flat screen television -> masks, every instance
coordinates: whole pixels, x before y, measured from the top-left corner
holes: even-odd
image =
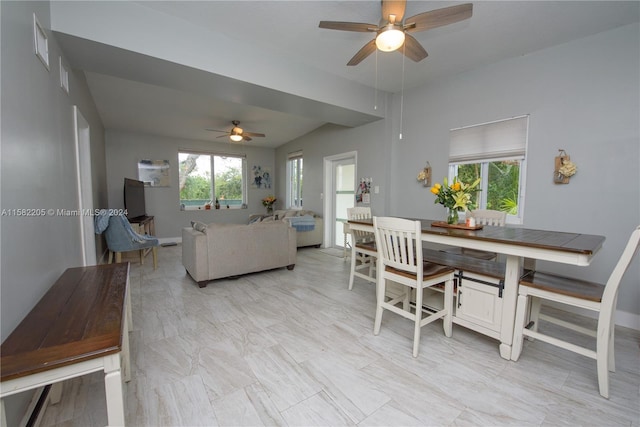
[[[147,216],[146,215],[146,209],[144,188],[144,182],[128,178],[124,178],[124,205],[127,212],[127,218],[131,220]]]

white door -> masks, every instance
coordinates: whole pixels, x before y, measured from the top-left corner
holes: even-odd
[[[79,218],[82,258],[83,265],[96,265],[96,257],[95,234],[93,216],[91,213],[94,208],[92,194],[91,164],[90,145],[90,132],[89,125],[76,106],[73,107],[76,160],[77,183]]]
[[[355,202],[356,182],[356,154],[353,152],[325,158],[325,193],[331,196],[325,200],[325,226],[327,230],[325,234],[326,247],[332,247],[343,248],[344,244],[344,239],[343,226],[347,219],[347,209],[354,206]]]

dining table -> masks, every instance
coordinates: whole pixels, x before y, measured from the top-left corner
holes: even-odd
[[[517,226],[486,226],[467,227],[462,224],[450,225],[440,221],[425,219],[405,218],[420,221],[422,232],[421,237],[422,241],[434,244],[459,247],[502,254],[506,260],[505,267],[504,288],[502,292],[501,319],[498,332],[500,357],[511,360],[515,314],[519,283],[523,260],[528,259],[580,266],[588,266],[601,248],[605,240],[604,236],[552,230],[544,230],[525,228]],[[355,219],[348,221],[350,229],[370,232],[374,232],[373,219]]]

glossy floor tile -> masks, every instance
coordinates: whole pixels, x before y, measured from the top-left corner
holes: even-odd
[[[181,263],[181,246],[159,249],[159,267],[155,272],[149,262],[142,266],[132,263],[131,276],[134,331],[130,333],[132,370],[132,381],[124,385],[126,420],[130,426],[459,426],[546,426],[567,425],[640,427],[640,332],[622,328],[616,328],[616,372],[610,374],[611,399],[603,399],[598,393],[595,361],[539,342],[528,342],[518,363],[500,359],[497,341],[455,325],[452,338],[445,338],[440,321],[423,328],[418,359],[411,356],[413,325],[407,320],[386,311],[379,336],[372,335],[375,306],[374,285],[357,279],[353,291],[347,291],[349,263],[329,252],[312,248],[299,249],[295,270],[279,269],[245,276],[232,280],[218,280],[201,289],[186,275]],[[107,422],[103,377],[100,372],[65,382],[61,402],[46,409],[41,426],[104,426]],[[585,324],[596,324],[592,319],[581,319]]]

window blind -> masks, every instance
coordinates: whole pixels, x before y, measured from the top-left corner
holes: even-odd
[[[287,158],[289,159],[287,160],[293,160],[304,157],[303,156],[303,152],[301,151],[297,151],[295,152],[289,153]]]
[[[529,115],[476,125],[450,130],[450,144],[449,163],[467,162],[473,160],[481,160],[519,157],[524,158],[526,151]]]

